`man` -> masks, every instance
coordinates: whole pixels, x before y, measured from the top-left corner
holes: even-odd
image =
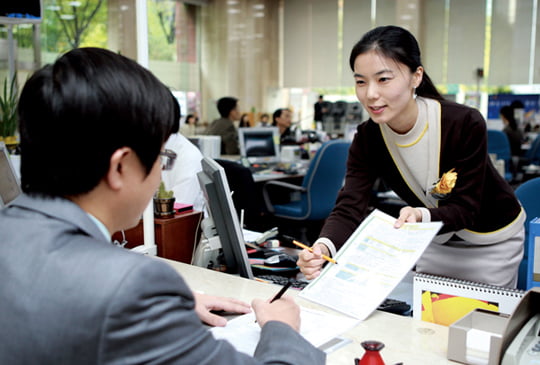
[[[238,99],[231,97],[224,97],[218,100],[217,105],[221,118],[214,121],[212,123],[208,128],[206,132],[207,135],[217,135],[221,136],[221,155],[239,155],[238,133],[233,123],[233,121],[240,119],[240,113],[238,109]]]
[[[0,313],[0,364],[146,364],[150,363],[185,364],[324,363],[324,355],[305,341],[293,328],[299,328],[299,309],[289,297],[271,303],[256,299],[252,305],[261,326],[261,338],[255,358],[237,352],[227,342],[216,341],[200,321],[224,326],[225,319],[211,314],[209,310],[246,312],[250,309],[242,302],[192,293],[182,279],[170,266],[158,259],[141,255],[110,244],[111,233],[134,226],[159,184],[161,171],[160,156],[176,117],[170,92],[150,72],[127,58],[102,49],[82,48],[70,51],[53,64],[36,72],[26,83],[20,97],[19,110],[21,141],[21,173],[23,194],[0,212],[0,273],[5,280],[0,287],[2,306]]]
[[[314,121],[317,122],[322,122],[323,120],[323,114],[326,113],[326,108],[323,108],[324,97],[321,93],[318,98],[317,102],[314,105]]]
[[[177,163],[169,170],[162,171],[162,180],[167,190],[173,190],[176,202],[188,204],[192,204],[195,210],[200,211],[204,211],[204,197],[196,174],[202,170],[201,161],[204,157],[198,148],[179,132],[180,126],[180,108],[176,99],[172,99],[175,107],[175,115],[171,135],[165,144],[165,148],[175,152],[181,161],[181,163]]]
[[[280,141],[281,145],[296,144],[296,138],[294,133],[291,129],[292,122],[290,110],[285,108],[281,108],[276,110],[273,114],[273,121],[272,126],[277,126],[279,130],[280,136]]]

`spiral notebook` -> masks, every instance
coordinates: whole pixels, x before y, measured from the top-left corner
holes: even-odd
[[[479,308],[507,314],[511,314],[526,292],[518,289],[500,287],[492,285],[432,275],[416,273],[413,282],[413,318],[448,326],[473,310]]]

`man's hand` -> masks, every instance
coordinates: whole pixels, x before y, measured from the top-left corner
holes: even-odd
[[[292,297],[286,295],[271,303],[270,300],[265,301],[260,299],[253,299],[252,306],[256,315],[257,323],[260,325],[261,329],[267,321],[279,321],[287,324],[297,331],[300,329],[300,308],[294,301]]]
[[[249,304],[236,299],[230,298],[212,296],[194,292],[193,294],[195,298],[195,310],[199,318],[205,323],[211,326],[217,326],[222,327],[226,325],[227,321],[224,317],[211,313],[210,311],[223,311],[243,314],[251,312]]]

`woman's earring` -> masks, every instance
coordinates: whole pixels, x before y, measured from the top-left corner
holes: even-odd
[[[413,88],[413,99],[416,99],[417,98],[416,89],[417,88]]]

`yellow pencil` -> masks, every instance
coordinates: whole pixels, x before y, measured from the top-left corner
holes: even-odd
[[[306,249],[312,253],[313,253],[313,249],[310,247],[306,246],[306,245],[295,240],[292,240],[293,244],[304,249]],[[337,264],[337,261],[330,257],[323,254],[322,257],[324,259],[329,262],[336,264]]]

